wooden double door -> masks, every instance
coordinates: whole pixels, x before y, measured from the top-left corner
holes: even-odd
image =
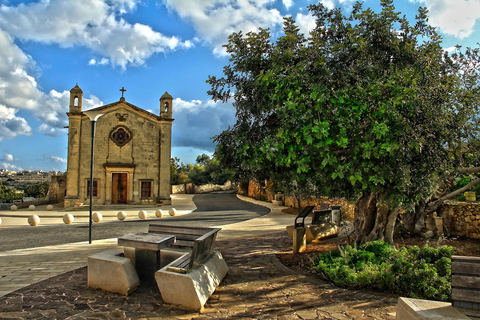
[[[128,178],[127,173],[112,173],[112,203],[122,203],[127,204],[128,200]]]

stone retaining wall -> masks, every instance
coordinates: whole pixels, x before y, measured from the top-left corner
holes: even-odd
[[[480,202],[467,202],[449,201],[445,201],[440,210],[440,215],[443,219],[444,226],[450,235],[459,236],[465,236],[469,238],[476,239],[480,238]]]
[[[355,204],[348,202],[348,200],[344,198],[314,197],[310,197],[305,199],[301,198],[301,207],[312,205],[316,206],[316,209],[319,209],[321,203],[328,203],[331,205],[340,205],[342,213],[342,220],[353,221],[354,215]],[[248,196],[255,199],[267,201],[271,202],[274,198],[275,195],[269,191],[269,187],[272,185],[267,181],[263,187],[256,181],[251,180],[248,185]],[[284,196],[284,205],[289,207],[298,208],[298,203],[293,196]],[[244,188],[240,188],[243,190],[239,190],[239,194],[245,194]]]

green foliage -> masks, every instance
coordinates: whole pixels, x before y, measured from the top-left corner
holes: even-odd
[[[8,203],[13,202],[13,200],[21,199],[25,196],[24,195],[23,193],[15,193],[15,189],[9,187],[4,185],[0,181],[0,203]]]
[[[459,177],[455,180],[454,190],[455,189],[459,189],[465,186],[477,178],[472,175],[464,175]],[[477,197],[480,196],[480,184],[478,184],[468,190],[476,193]],[[465,198],[463,194],[459,194],[456,199],[459,201],[465,201]]]
[[[195,185],[214,184],[218,184],[222,185],[233,177],[233,170],[221,167],[219,161],[214,157],[212,158],[206,154],[202,154],[197,157],[196,164],[189,164],[185,165],[178,162],[181,161],[177,158],[171,158],[171,184],[184,184],[190,182],[194,183]]]
[[[367,288],[391,292],[411,297],[444,301],[449,301],[451,297],[451,257],[453,253],[453,247],[444,246],[436,248],[425,246],[421,248],[417,246],[405,247],[398,250],[391,245],[382,241],[375,241],[358,246],[347,246],[339,250],[319,255],[314,262],[314,266],[321,275],[338,286],[346,288]]]
[[[49,188],[49,184],[47,183],[39,183],[41,184],[37,184],[25,187],[24,191],[25,195],[29,197],[42,198],[46,196]]]
[[[309,6],[309,10],[316,20],[316,26],[307,39],[300,32],[292,18],[285,18],[283,35],[272,41],[268,30],[261,29],[258,33],[233,33],[225,47],[230,56],[230,62],[224,69],[222,79],[211,75],[207,81],[211,88],[209,93],[214,100],[228,101],[233,99],[237,114],[237,124],[215,137],[217,144],[217,158],[222,165],[230,166],[239,178],[273,179],[292,192],[340,196],[358,199],[363,194],[380,193],[393,205],[405,205],[410,208],[433,194],[438,181],[467,159],[458,156],[469,142],[478,135],[479,91],[479,50],[467,48],[463,53],[459,49],[451,55],[444,52],[440,37],[428,23],[427,9],[420,8],[414,24],[395,10],[392,0],[381,0],[382,11],[377,13],[357,3],[346,17],[339,9],[330,10],[321,4]]]

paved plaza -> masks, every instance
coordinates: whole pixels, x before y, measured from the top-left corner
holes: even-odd
[[[216,249],[222,253],[230,269],[229,273],[205,306],[205,312],[201,314],[182,311],[163,304],[156,284],[142,284],[139,289],[128,297],[87,288],[86,257],[94,253],[117,246],[115,238],[95,241],[90,245],[86,242],[0,252],[0,319],[191,319],[395,319],[395,314],[397,299],[358,291],[341,289],[313,277],[298,274],[283,266],[276,257],[276,252],[288,250],[292,244],[284,228],[292,223],[293,216],[281,212],[282,207],[275,207],[270,204],[242,197],[243,200],[270,207],[271,213],[251,220],[222,226],[217,238]],[[194,209],[191,199],[183,199],[184,205]]]

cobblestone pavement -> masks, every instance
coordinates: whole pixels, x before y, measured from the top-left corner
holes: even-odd
[[[229,273],[208,302],[204,314],[192,313],[178,310],[163,304],[157,288],[154,284],[142,284],[139,290],[127,297],[98,290],[89,289],[86,285],[87,280],[86,267],[65,273],[13,292],[0,299],[0,319],[133,319],[149,318],[182,319],[368,319],[395,319],[396,299],[356,291],[341,289],[314,278],[297,274],[284,267],[276,258],[275,252],[288,248],[292,244],[285,231],[273,231],[258,237],[231,237],[227,232],[219,236],[217,250],[222,252],[230,269]]]
[[[290,249],[292,242],[285,230],[286,224],[291,224],[293,216],[281,213],[278,207],[268,215],[240,223],[223,226],[217,238],[216,249],[222,253],[230,269],[229,273],[208,301],[202,314],[183,311],[164,305],[155,283],[142,283],[139,289],[127,297],[88,288],[87,283],[86,256],[114,246],[117,239],[105,240],[89,245],[80,243],[62,246],[56,246],[0,253],[0,292],[10,292],[0,298],[0,319],[214,319],[377,319],[394,320],[397,299],[358,291],[341,289],[310,276],[300,275],[283,266],[274,253]],[[6,284],[13,285],[8,290],[4,290]]]

